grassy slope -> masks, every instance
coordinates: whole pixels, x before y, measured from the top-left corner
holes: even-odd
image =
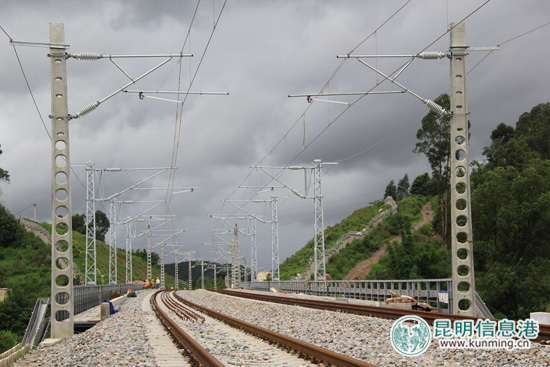
[[[97,284],[108,284],[109,272],[109,246],[101,241],[96,241],[96,252]],[[73,260],[81,274],[84,276],[85,262],[85,244],[86,240],[85,235],[73,230]],[[147,266],[146,261],[139,257],[133,255],[132,260],[133,280],[145,281],[147,274]],[[117,248],[117,277],[118,283],[124,283],[126,275],[126,254],[124,249]],[[174,287],[175,282],[173,277],[165,273],[165,285],[168,289]],[[153,279],[160,275],[160,266],[152,266],[152,273]],[[46,223],[41,225],[51,232],[51,224]]]
[[[350,231],[361,231],[371,218],[378,214],[380,208],[387,209],[388,205],[372,205],[354,211],[350,216],[346,218],[341,222],[329,227],[325,230],[325,248],[329,249],[336,243],[341,236]],[[302,272],[313,255],[313,238],[300,250],[285,260],[280,266],[280,274],[281,280],[288,280],[290,277]]]
[[[356,265],[360,262],[368,258],[385,243],[389,243],[392,238],[399,234],[394,228],[394,224],[387,220],[385,220],[378,226],[373,229],[368,236],[363,239],[354,241],[338,254],[332,257],[327,265],[327,272],[336,280],[340,280]],[[411,223],[419,222],[422,218],[421,208],[429,199],[419,196],[410,196],[398,202],[398,214],[409,219]]]

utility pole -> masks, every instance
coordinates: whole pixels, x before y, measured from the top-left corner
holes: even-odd
[[[163,241],[161,244],[161,278],[160,276],[161,283],[160,285],[161,289],[165,289],[165,257],[164,250],[165,244]]]
[[[214,262],[213,266],[214,278],[214,290],[217,290],[217,276],[216,265]]]
[[[471,218],[469,156],[468,119],[466,78],[467,74],[465,58],[470,51],[491,51],[498,50],[500,46],[492,47],[470,47],[466,45],[465,23],[450,23],[450,47],[448,53],[438,52],[425,52],[415,55],[342,55],[337,57],[346,58],[404,57],[411,58],[399,71],[395,76],[391,77],[381,72],[374,67],[358,59],[358,61],[420,100],[436,113],[443,116],[450,115],[450,122],[451,212],[452,271],[452,313],[457,314],[476,316],[473,240]],[[451,111],[447,111],[432,101],[421,97],[399,83],[395,80],[415,58],[430,59],[440,59],[446,56],[450,58],[450,77],[451,91],[450,95]]]
[[[243,257],[243,266],[244,270],[243,281],[246,282],[247,282],[247,270],[246,257]]]
[[[279,272],[279,251],[278,228],[278,197],[273,194],[271,202],[271,213],[272,235],[272,257],[271,261],[272,267],[272,281],[280,281]]]
[[[205,289],[204,272],[204,260],[201,260],[201,289]]]
[[[308,199],[312,198],[314,201],[314,277],[315,281],[321,281],[326,282],[325,246],[323,215],[323,198],[321,186],[322,170],[322,162],[319,158],[313,161],[313,167],[294,166],[286,167],[276,167],[256,166],[253,168],[259,168],[273,179],[302,199]],[[303,195],[294,189],[283,183],[279,178],[284,169],[297,170],[304,170],[305,176],[305,191]],[[309,196],[309,189],[308,174],[311,170],[311,181],[313,181],[314,191],[313,196]],[[266,168],[281,169],[280,173],[276,175],[271,174]],[[334,162],[325,162],[325,164],[338,164]]]
[[[33,219],[36,223],[36,210],[37,204],[35,204],[37,203],[33,204]]]
[[[71,195],[70,182],[70,166],[67,83],[66,64],[66,51],[64,25],[60,23],[51,23],[49,29],[50,49],[49,53],[51,70],[51,113],[52,135],[52,238],[51,255],[52,260],[51,273],[51,338],[62,338],[74,335],[73,253]]]
[[[95,175],[94,162],[88,160],[86,170],[87,174],[86,199],[86,220],[85,224],[86,230],[85,271],[85,284],[96,285],[96,234],[95,203]]]
[[[256,238],[257,236],[256,223],[257,225],[256,218],[252,217],[251,219],[250,217],[251,233],[251,281],[256,281],[257,279],[257,243]]]
[[[191,290],[192,290],[192,270],[191,257],[189,257],[188,266],[189,266],[188,279],[188,289]]]
[[[129,219],[126,223],[126,246],[125,250],[126,254],[126,276],[125,278],[126,284],[130,284],[133,280],[132,276],[132,262],[132,258],[131,227],[131,223],[132,223]]]
[[[461,314],[471,316],[476,316],[472,225],[471,218],[469,158],[468,120],[466,78],[466,59],[468,48],[466,44],[465,29],[465,23],[451,23],[450,44],[451,112],[451,201],[451,228],[453,279],[453,309],[455,314]]]
[[[232,242],[232,261],[231,266],[232,264],[231,271],[231,288],[236,288],[238,287],[239,279],[239,272],[240,274],[239,268],[238,245],[238,233],[237,224],[235,224],[234,235],[234,239]]]
[[[177,249],[174,253],[175,258],[174,263],[175,261],[175,287],[174,287],[177,291],[179,288],[179,279],[178,258],[178,254]]]
[[[314,162],[313,176],[314,184],[314,257],[314,268],[315,272],[314,277],[315,281],[321,281],[326,282],[326,272],[325,249],[324,224],[323,213],[323,199],[321,186],[322,168],[322,163],[320,159],[316,159]]]
[[[109,200],[110,214],[109,244],[109,284],[117,284],[117,236],[116,232],[117,228],[117,217],[116,202],[113,200]]]
[[[148,279],[152,281],[152,275],[151,256],[151,230],[150,225],[148,225],[147,240],[147,279]],[[177,268],[176,270],[176,275],[177,273]]]

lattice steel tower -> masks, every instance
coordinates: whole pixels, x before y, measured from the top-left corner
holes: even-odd
[[[109,284],[117,284],[117,233],[116,235],[117,227],[117,209],[116,207],[117,203],[113,200],[109,200],[110,214],[109,245]]]
[[[86,170],[87,174],[86,199],[86,234],[85,267],[85,285],[91,284],[95,286],[96,282],[96,234],[95,203],[95,173],[94,162],[88,161]]]
[[[151,232],[150,225],[148,225],[147,240],[147,279],[148,279],[152,281],[152,274],[151,255]]]
[[[273,194],[271,202],[271,212],[272,234],[272,257],[271,261],[272,267],[272,281],[280,281],[279,270],[279,251],[278,228],[278,197]]]
[[[240,270],[238,254],[238,231],[237,226],[235,223],[234,235],[234,239],[231,244],[232,248],[231,277],[231,288],[235,288],[238,287],[240,276]]]
[[[128,284],[132,283],[133,279],[132,270],[133,265],[132,258],[132,247],[131,236],[132,238],[131,229],[131,222],[129,219],[126,223],[126,244],[125,248],[126,256],[126,274],[125,281],[126,279],[126,284]]]
[[[314,277],[315,281],[326,280],[325,242],[324,231],[323,208],[323,200],[321,184],[322,170],[322,165],[321,160],[318,159],[314,161],[313,177],[314,183],[314,261],[314,268],[315,272]]]
[[[257,222],[256,218],[252,217],[250,219],[251,241],[251,281],[256,281],[257,279],[257,237],[257,226]]]

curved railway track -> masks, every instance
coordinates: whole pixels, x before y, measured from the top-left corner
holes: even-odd
[[[452,322],[456,321],[469,319],[475,321],[483,318],[434,312],[397,309],[382,307],[318,300],[253,293],[241,291],[223,290],[212,290],[212,292],[238,297],[276,303],[300,306],[304,307],[363,315],[389,319],[397,319],[403,316],[410,315],[415,315],[421,317],[431,325],[433,325],[434,320],[441,319],[448,319]],[[538,338],[531,341],[545,344],[550,344],[550,326],[540,324]],[[494,321],[499,321],[499,319],[490,319]]]
[[[191,359],[193,364],[203,366],[224,366],[221,362],[209,353],[207,349],[202,346],[180,327],[176,321],[172,320],[168,313],[163,311],[159,301],[184,321],[194,323],[203,323],[210,317],[218,320],[228,325],[246,332],[301,358],[307,359],[314,363],[322,363],[326,365],[349,367],[356,366],[374,366],[366,363],[301,341],[236,319],[183,299],[173,291],[158,291],[151,298],[151,303],[154,311],[173,338],[176,344],[185,350],[185,354]],[[299,359],[296,365],[305,365],[305,360]],[[207,317],[201,315],[194,310],[204,313]],[[263,348],[270,348],[266,344]]]

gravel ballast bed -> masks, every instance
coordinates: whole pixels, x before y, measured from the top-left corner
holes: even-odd
[[[425,353],[416,357],[405,357],[397,353],[391,345],[389,336],[393,321],[365,316],[356,315],[255,301],[226,296],[206,291],[181,291],[177,294],[190,301],[236,318],[316,345],[350,357],[380,366],[476,366],[524,366],[543,367],[550,366],[550,347],[532,343],[530,349],[509,351],[503,350],[460,349],[444,350],[439,348],[437,340],[433,340]]]
[[[120,310],[111,317],[99,323],[95,326],[84,332],[65,339],[53,346],[34,350],[12,366],[24,367],[31,366],[134,366],[157,367],[152,350],[149,345],[143,320],[142,302],[147,293],[153,291],[139,291],[136,298],[129,298],[121,305]]]

